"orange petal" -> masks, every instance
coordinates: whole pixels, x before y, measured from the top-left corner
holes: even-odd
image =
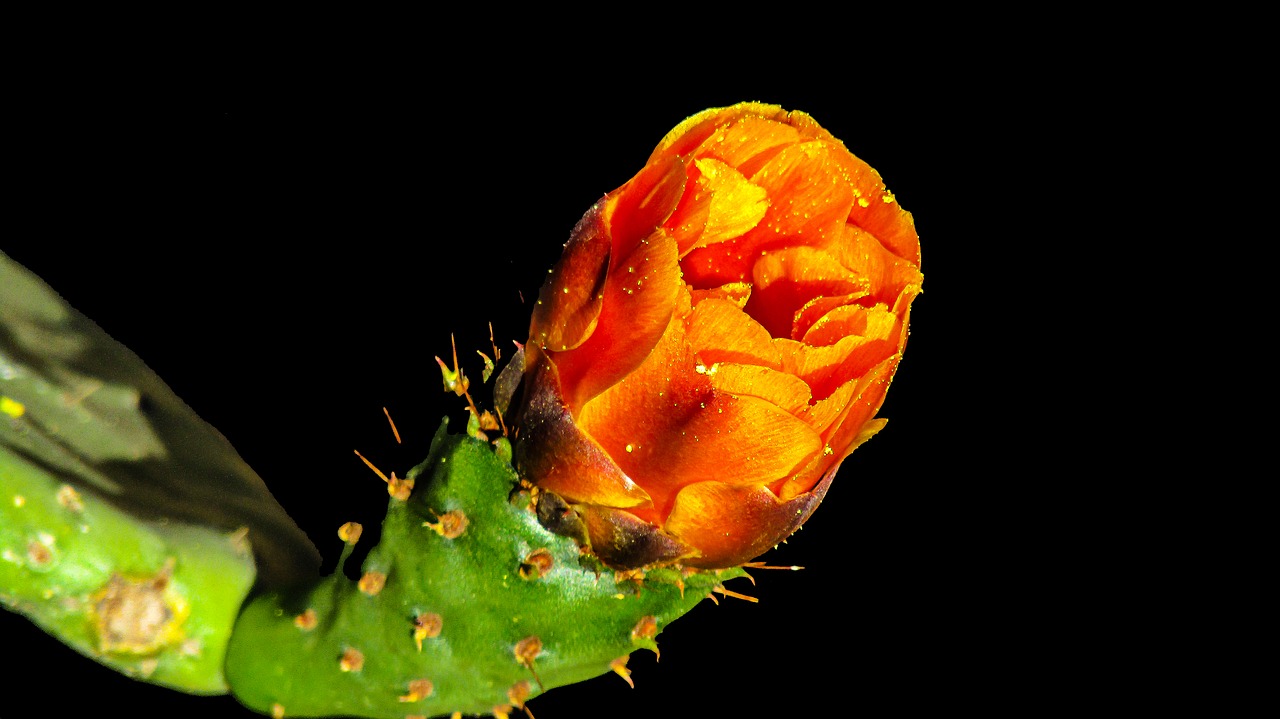
[[[683,194],[686,181],[684,162],[680,158],[670,157],[647,164],[637,175],[609,196],[604,208],[604,220],[608,227],[613,246],[614,271],[620,266],[620,259],[630,256],[638,243],[649,237],[667,220],[677,207]]]
[[[684,120],[674,128],[659,142],[650,158],[650,162],[661,156],[688,155],[718,131],[722,130],[741,118],[760,117],[784,124],[791,113],[776,105],[757,103],[740,103],[733,106],[724,108],[712,108],[698,113]]]
[[[778,496],[784,501],[788,501],[810,490],[819,479],[829,482],[833,478],[844,459],[855,449],[880,431],[888,422],[884,419],[873,419],[863,424],[854,438],[849,444],[843,454],[829,454],[823,453],[815,456],[809,465],[795,476],[782,483],[778,489]]]
[[[803,422],[772,403],[746,396],[736,398],[715,388],[707,374],[697,372],[698,363],[685,339],[684,322],[675,321],[642,365],[618,383],[585,404],[577,416],[578,426],[600,444],[629,476],[646,489],[660,512],[683,484],[713,479],[743,483],[763,484],[787,474],[822,445],[819,436]]]
[[[804,141],[804,137],[791,126],[768,118],[748,115],[740,117],[724,125],[702,142],[691,154],[696,158],[713,158],[730,166],[739,168],[749,178],[785,148]]]
[[[920,267],[920,246],[912,215],[901,208],[893,194],[888,190],[879,173],[862,160],[850,153],[844,152],[835,156],[836,161],[844,168],[843,175],[856,193],[848,217],[848,222],[864,229],[872,235],[891,253],[910,262],[916,266]]]
[[[733,362],[779,368],[781,364],[780,354],[774,346],[767,330],[732,301],[716,299],[707,299],[695,305],[687,321],[687,340],[696,356],[707,366],[722,362]]]
[[[870,308],[857,305],[844,305],[833,309],[813,323],[801,339],[805,344],[813,346],[825,346],[834,344],[845,337],[855,335],[872,338],[891,338],[900,319],[884,305],[878,305]]]
[[[701,556],[683,561],[690,566],[705,568],[721,568],[738,565],[752,560],[789,536],[807,520],[826,494],[830,481],[829,477],[810,492],[786,501],[779,500],[768,488],[760,486],[735,486],[713,481],[694,484],[681,490],[664,527],[671,534],[701,552]]]
[[[885,420],[872,418],[880,408],[902,355],[896,354],[879,364],[864,376],[852,380],[832,395],[844,395],[824,409],[815,405],[814,416],[825,411],[829,416],[824,421],[828,426],[822,432],[825,443],[824,452],[828,446],[836,459],[841,460],[882,427]],[[781,497],[788,498],[798,492],[806,491],[823,465],[816,466],[812,464],[788,479],[778,490]],[[851,394],[854,399],[846,399]]]
[[[713,390],[705,401],[681,404],[673,402],[655,414],[644,415],[622,396],[625,391],[634,396],[638,389],[622,385],[620,391],[604,393],[584,409],[584,419],[590,419],[590,433],[649,494],[660,512],[668,507],[668,501],[681,487],[692,482],[714,479],[738,485],[766,484],[795,471],[800,464],[823,446],[819,435],[804,422],[771,402],[748,396],[733,397]],[[588,414],[598,408],[600,414]]]
[[[919,267],[887,250],[871,233],[852,225],[846,225],[841,239],[826,248],[841,264],[859,276],[867,278],[870,294],[870,301],[892,305],[896,297],[907,287],[912,285],[919,286],[923,282]]]
[[[818,297],[866,294],[867,281],[845,268],[827,251],[810,247],[799,246],[769,252],[757,259],[752,269],[753,287],[752,296],[746,307],[747,312],[765,327],[773,337],[799,339],[794,334],[798,312]]]
[[[675,241],[662,229],[636,245],[631,254],[616,263],[604,288],[604,297],[595,332],[575,350],[554,355],[567,402],[574,413],[593,397],[631,373],[651,352],[672,320],[672,313],[682,286]]]
[[[750,282],[736,282],[706,289],[695,289],[691,290],[692,305],[696,305],[707,299],[716,299],[730,302],[739,308],[744,308],[750,297],[752,286]]]
[[[681,256],[698,247],[734,239],[755,227],[764,216],[769,204],[765,190],[749,181],[736,169],[716,159],[697,159],[691,169],[693,182],[677,210],[667,222],[678,242]]]
[[[752,230],[738,239],[698,248],[690,252],[682,262],[687,281],[694,287],[708,287],[749,279],[752,267],[761,253],[778,247],[801,245],[820,246],[834,240],[841,233],[854,198],[841,164],[832,156],[837,152],[848,154],[841,147],[823,142],[814,141],[784,147],[755,174],[744,173],[752,182],[766,189],[770,204],[765,216]]]
[[[827,398],[842,384],[865,373],[881,361],[900,350],[905,336],[906,318],[889,313],[879,307],[876,311],[883,321],[868,322],[864,329],[868,335],[850,334],[842,337],[832,345],[813,346],[800,342],[778,339],[774,341],[782,356],[782,370],[800,377],[809,385],[815,401]]]
[[[848,294],[815,297],[807,302],[795,313],[792,331],[794,336],[803,337],[813,323],[832,310],[838,307],[850,304],[861,298],[867,296],[862,291]]]
[[[520,422],[521,432],[515,445],[515,464],[522,477],[560,495],[570,502],[579,503],[585,502],[616,507],[630,507],[650,503],[649,495],[625,474],[603,449],[576,426],[563,397],[555,364],[533,345],[526,345],[530,370],[525,389],[528,395]]]
[[[530,339],[542,347],[557,350],[573,349],[591,335],[601,309],[602,295],[608,273],[611,243],[602,220],[602,204],[596,203],[575,226],[560,259],[550,273],[541,290],[533,312]]]
[[[766,216],[752,234],[761,236],[763,242],[773,241],[772,235],[803,239],[806,244],[822,244],[828,236],[843,228],[855,199],[844,169],[843,157],[849,155],[843,148],[826,142],[810,141],[785,147],[753,174],[746,167],[740,168],[753,182],[766,190],[771,202]]]
[[[708,373],[714,386],[722,392],[732,395],[750,396],[765,400],[802,419],[810,410],[810,389],[804,381],[790,374],[765,367],[731,363],[718,363]]]

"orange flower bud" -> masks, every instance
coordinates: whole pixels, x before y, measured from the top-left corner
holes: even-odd
[[[720,568],[750,561],[795,531],[820,503],[842,459],[886,422],[875,418],[906,343],[910,303],[921,291],[919,242],[910,213],[902,210],[877,173],[807,115],[770,105],[747,103],[698,113],[667,134],[637,176],[595,204],[578,223],[540,293],[525,351],[525,388],[516,423],[516,464],[523,477],[558,496],[581,521],[556,521],[589,539],[592,551],[611,567],[628,568],[678,560],[693,567]]]

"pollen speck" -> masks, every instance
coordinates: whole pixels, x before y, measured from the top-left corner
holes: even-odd
[[[634,450],[634,446],[631,444],[627,444],[625,447],[625,451],[631,454]]]

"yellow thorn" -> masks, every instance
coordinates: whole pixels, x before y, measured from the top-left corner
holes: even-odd
[[[609,665],[610,669],[622,678],[634,689],[635,685],[631,677],[631,672],[626,666],[629,656],[624,655],[611,661]]]
[[[748,562],[741,565],[741,567],[758,569],[781,570],[799,571],[804,569],[804,567],[795,565],[785,566],[766,565],[762,562]]]
[[[401,437],[398,432],[398,430],[388,411],[386,407],[382,407],[387,418],[396,440],[398,444],[402,443]]]
[[[358,457],[386,483],[390,483],[389,478],[380,470],[356,450],[353,450]]]
[[[723,586],[718,586],[713,588],[712,592],[717,592],[725,596],[732,597],[754,603],[758,603],[759,599],[753,597],[725,589]]]

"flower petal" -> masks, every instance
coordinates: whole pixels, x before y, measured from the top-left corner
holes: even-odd
[[[631,253],[615,266],[603,292],[603,303],[594,333],[575,350],[554,356],[569,406],[574,413],[593,397],[629,374],[644,361],[671,322],[673,310],[682,287],[675,240],[662,228],[635,246]]]
[[[765,190],[749,181],[736,169],[716,159],[697,159],[691,169],[692,188],[683,197],[679,206],[666,223],[676,237],[681,256],[698,247],[734,239],[755,227],[766,213],[769,203]]]
[[[758,103],[742,103],[726,108],[712,108],[698,113],[684,120],[664,136],[650,156],[649,163],[663,156],[684,156],[690,154],[717,132],[744,118],[761,118],[780,123],[786,123],[790,114],[780,106]]]
[[[826,249],[844,266],[859,276],[867,278],[870,292],[867,302],[892,305],[899,294],[908,286],[921,286],[922,276],[918,266],[892,253],[869,232],[853,225],[846,225],[841,240],[830,245]]]
[[[803,418],[810,409],[810,389],[804,381],[790,374],[766,367],[732,363],[718,363],[708,373],[714,386],[722,392],[734,395],[755,397],[769,402],[794,415]]]
[[[800,246],[767,252],[755,262],[752,270],[753,290],[745,311],[766,328],[773,337],[799,339],[795,334],[797,313],[815,298],[825,296],[864,295],[868,288],[868,281],[840,265],[834,256],[822,249]]]
[[[632,481],[598,445],[575,424],[562,395],[560,382],[554,362],[533,345],[525,345],[530,373],[526,387],[527,397],[515,450],[515,466],[522,476],[533,478],[538,485],[554,492],[575,503],[585,502],[616,507],[631,507],[648,504],[651,500],[645,490]]]
[[[817,480],[821,478],[829,481],[836,473],[845,458],[858,447],[880,431],[887,423],[886,419],[880,418],[871,420],[863,424],[842,455],[828,454],[824,453],[816,455],[804,469],[775,488],[779,497],[784,501],[788,501],[810,490]]]
[[[541,290],[532,315],[530,340],[541,347],[558,350],[574,349],[592,334],[601,309],[612,244],[603,222],[603,204],[597,203],[585,214],[572,231],[561,258],[549,274]]]
[[[673,157],[647,166],[631,180],[609,196],[604,206],[604,221],[608,225],[613,247],[613,271],[618,270],[624,258],[630,257],[636,245],[652,235],[675,211],[683,195],[686,179],[685,163],[679,158]]]
[[[701,557],[683,560],[686,565],[703,568],[720,568],[740,565],[753,559],[788,537],[804,523],[825,496],[834,472],[808,492],[783,502],[767,488],[760,486],[736,486],[714,481],[693,484],[681,490],[664,527],[669,533],[701,551]]]
[[[855,199],[848,216],[848,222],[864,229],[873,235],[887,250],[919,267],[920,263],[920,244],[912,215],[901,208],[893,194],[888,190],[879,173],[858,157],[847,153],[836,153],[835,159],[843,168],[844,181],[855,191]]]
[[[579,427],[598,442],[626,473],[646,488],[659,511],[664,511],[677,490],[685,484],[724,475],[726,466],[733,466],[733,483],[763,484],[790,473],[822,445],[818,434],[802,421],[770,402],[747,396],[735,397],[716,388],[705,372],[697,372],[699,364],[685,337],[684,322],[674,321],[644,363],[618,383],[586,403],[576,417]]]
[[[781,357],[767,330],[732,301],[716,299],[706,299],[695,306],[687,321],[687,339],[696,357],[706,366],[722,362],[733,362],[759,365],[778,369],[781,365]]]
[[[780,247],[800,245],[821,246],[833,240],[842,230],[854,201],[852,189],[843,179],[844,167],[833,157],[835,149],[844,152],[843,148],[827,143],[814,141],[784,147],[755,174],[743,173],[755,184],[764,188],[771,202],[765,216],[753,229],[738,239],[698,248],[690,252],[683,260],[686,281],[695,287],[708,287],[748,279],[756,259],[763,252]]]

